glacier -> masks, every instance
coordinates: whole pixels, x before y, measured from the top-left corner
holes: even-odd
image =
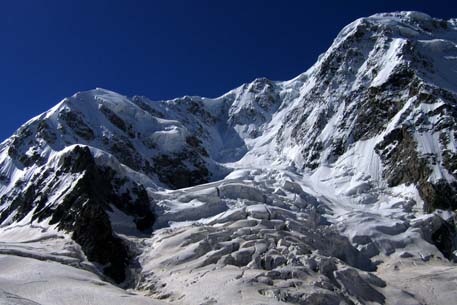
[[[456,229],[457,189],[457,19],[440,20],[418,12],[394,12],[361,18],[343,28],[327,51],[307,71],[286,82],[259,78],[216,98],[190,96],[158,102],[139,96],[129,97],[101,88],[77,93],[24,124],[0,146],[0,304],[379,304],[452,304],[457,296],[457,233]]]

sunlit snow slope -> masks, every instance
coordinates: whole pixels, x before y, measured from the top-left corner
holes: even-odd
[[[0,147],[0,304],[403,304],[452,304],[457,297],[457,236],[455,223],[457,200],[457,19],[439,20],[415,11],[374,15],[354,21],[341,31],[331,46],[308,71],[284,83],[260,78],[213,99],[189,96],[168,101],[152,101],[144,97],[126,97],[102,88],[75,94],[25,124]]]

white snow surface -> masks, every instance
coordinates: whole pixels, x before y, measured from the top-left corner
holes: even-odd
[[[276,82],[261,78],[237,88],[218,98],[185,97],[175,100],[155,102],[143,97],[130,98],[101,88],[76,94],[26,123],[36,133],[40,133],[40,123],[45,121],[54,137],[52,144],[38,137],[33,146],[19,145],[20,155],[41,156],[45,163],[28,166],[15,162],[8,152],[16,139],[30,139],[36,136],[17,133],[0,145],[0,176],[0,195],[11,194],[19,184],[30,185],[38,174],[50,168],[58,169],[64,158],[78,145],[88,146],[97,163],[115,170],[118,176],[143,185],[147,190],[156,219],[151,237],[139,236],[131,218],[114,207],[110,215],[113,231],[136,247],[135,268],[138,277],[117,287],[101,274],[98,266],[88,261],[68,233],[59,231],[46,221],[31,221],[32,213],[19,222],[14,221],[14,212],[3,222],[0,231],[0,304],[351,304],[451,304],[456,297],[454,275],[457,270],[432,243],[432,235],[443,222],[455,216],[450,210],[423,214],[424,203],[415,185],[406,183],[391,188],[382,173],[386,167],[377,151],[378,146],[393,130],[415,123],[425,115],[428,121],[413,133],[419,157],[434,158],[428,181],[455,181],[454,176],[442,165],[444,148],[457,153],[453,132],[445,148],[435,127],[442,119],[435,112],[447,102],[426,103],[405,95],[400,109],[374,135],[354,140],[356,98],[359,88],[383,88],[400,68],[414,65],[405,52],[412,43],[420,56],[432,64],[417,72],[422,83],[457,94],[457,22],[439,21],[417,11],[375,15],[357,20],[344,28],[326,53],[306,72],[289,81]],[[211,174],[209,183],[173,190],[140,163],[162,154],[171,155],[189,148],[187,141],[190,135],[196,135],[207,153],[200,156]],[[62,197],[80,178],[68,173],[55,185],[48,201],[50,205],[59,205]],[[129,141],[133,158],[132,163],[124,162],[125,151],[117,155],[111,145],[119,139]],[[321,77],[335,55],[342,55],[341,63],[324,87]],[[341,139],[348,139],[345,151],[340,156],[334,153],[335,144]],[[62,118],[67,113],[77,114],[76,127]],[[358,55],[343,57],[351,44]],[[358,38],[359,33],[375,33],[369,38]],[[0,213],[7,209],[9,203],[1,201]]]

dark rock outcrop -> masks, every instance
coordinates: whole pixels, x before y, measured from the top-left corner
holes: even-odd
[[[154,222],[154,216],[151,210],[149,198],[144,187],[139,184],[129,185],[127,180],[118,177],[115,171],[110,168],[97,165],[88,147],[77,146],[64,157],[61,165],[56,171],[49,169],[41,173],[26,187],[24,192],[19,192],[8,197],[1,198],[1,202],[10,201],[9,207],[0,214],[0,222],[4,221],[13,214],[13,220],[19,221],[32,212],[32,220],[42,221],[50,218],[50,224],[57,224],[59,229],[69,232],[74,240],[79,244],[89,260],[93,261],[101,265],[104,273],[118,283],[125,280],[125,269],[129,259],[128,247],[124,243],[113,231],[108,213],[115,207],[125,214],[133,217],[136,228],[140,231],[150,231]],[[48,202],[48,196],[61,186],[58,180],[69,174],[76,177],[73,185],[67,185],[61,196],[54,202]],[[123,186],[127,186],[127,191],[121,192]]]

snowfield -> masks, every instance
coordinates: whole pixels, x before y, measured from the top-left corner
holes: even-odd
[[[13,136],[0,144],[0,304],[188,304],[269,304],[340,305],[365,304],[420,305],[453,304],[457,298],[457,144],[457,20],[439,20],[418,12],[397,12],[364,17],[344,27],[331,46],[310,69],[290,81],[278,82],[260,78],[216,98],[188,97],[155,102],[143,97],[127,97],[102,88],[77,93],[23,125]]]

